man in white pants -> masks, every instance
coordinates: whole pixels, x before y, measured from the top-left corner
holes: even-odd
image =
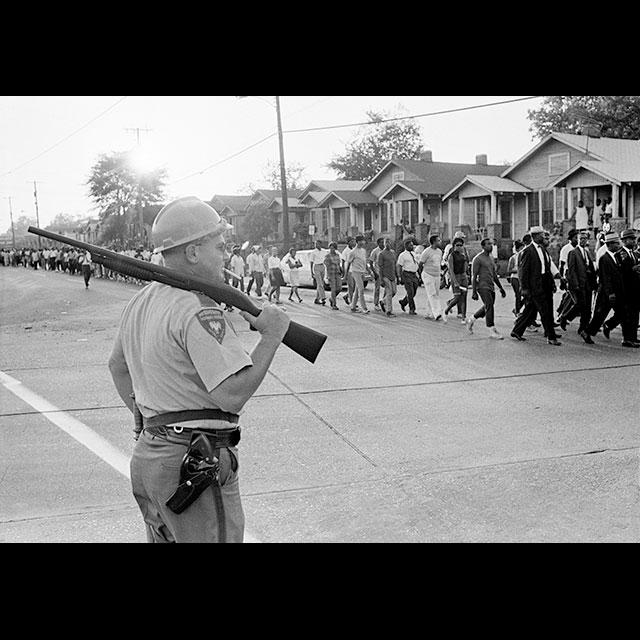
[[[425,249],[422,253],[419,261],[423,264],[422,277],[425,286],[427,301],[427,312],[426,319],[432,318],[437,321],[443,320],[445,323],[447,318],[442,316],[442,306],[439,295],[442,254],[440,247],[440,240],[438,235],[431,235],[429,239],[430,246]],[[429,311],[433,314],[429,317]]]

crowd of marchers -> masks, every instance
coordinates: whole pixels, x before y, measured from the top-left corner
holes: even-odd
[[[304,265],[293,246],[282,258],[275,246],[267,248],[255,244],[244,258],[239,244],[228,250],[224,269],[225,281],[249,295],[282,305],[281,289],[289,288],[288,301],[304,302],[299,293],[300,275],[308,268],[316,291],[314,303],[338,311],[341,297],[351,313],[370,314],[364,292],[367,281],[373,281],[373,309],[388,318],[395,318],[394,302],[405,315],[416,316],[419,289],[424,288],[425,319],[445,323],[453,316],[473,335],[476,321],[484,319],[489,338],[502,340],[503,336],[495,326],[496,289],[505,298],[507,294],[498,274],[496,247],[491,239],[481,240],[481,251],[471,258],[462,232],[456,232],[452,240],[443,248],[439,235],[430,235],[428,246],[417,244],[415,237],[406,237],[397,251],[390,238],[379,238],[371,252],[367,251],[365,237],[360,235],[347,239],[347,245],[341,252],[334,241],[325,250],[319,241]],[[640,257],[636,230],[627,229],[620,233],[599,233],[592,248],[589,228],[571,230],[556,263],[549,254],[550,233],[542,227],[534,227],[521,239],[515,240],[507,268],[507,281],[512,287],[514,323],[509,332],[512,339],[526,342],[525,333],[543,332],[548,345],[560,346],[558,329],[566,332],[570,323],[577,321],[577,333],[589,345],[600,331],[606,340],[618,326],[623,347],[640,348],[638,335],[640,308]],[[92,262],[89,252],[68,247],[40,249],[2,249],[2,264],[82,274],[88,289],[90,276],[129,281],[133,280]],[[119,253],[162,265],[161,255],[141,248],[118,251]],[[554,309],[554,295],[558,289],[564,292],[558,308]],[[479,303],[472,313],[468,311],[469,297]],[[403,286],[403,297],[398,299],[399,286]]]

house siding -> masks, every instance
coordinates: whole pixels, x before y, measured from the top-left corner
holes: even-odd
[[[389,165],[377,179],[375,183],[365,190],[372,194],[377,198],[379,198],[393,185],[392,174],[403,170],[404,173],[404,180],[409,181],[420,181],[421,179],[406,169],[393,165]]]
[[[587,155],[557,140],[551,139],[521,165],[505,176],[506,177],[532,189],[546,189],[548,184],[561,175],[549,175],[549,155],[569,152],[569,167],[573,166],[582,160],[588,159]]]
[[[586,169],[579,169],[567,179],[565,184],[567,188],[585,188],[597,186],[610,186],[611,184],[608,180]]]

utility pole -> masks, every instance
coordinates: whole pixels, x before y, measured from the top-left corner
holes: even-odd
[[[280,161],[281,184],[283,215],[283,250],[287,251],[290,244],[289,237],[289,220],[288,201],[284,155],[283,139],[281,121],[280,105],[279,96],[275,96],[276,104],[277,122],[279,143]]]
[[[141,242],[143,239],[144,226],[142,206],[140,198],[140,188],[138,185],[138,199],[136,204],[138,221],[139,233],[139,238]],[[133,133],[135,132],[136,136],[136,143],[139,148],[140,144],[140,132],[151,132],[152,129],[136,127],[137,128],[125,128],[125,131]]]
[[[36,216],[36,223],[38,227],[40,227],[39,218],[39,213],[37,195],[37,184],[36,180],[33,181],[34,191],[34,196]],[[41,236],[38,235],[38,248],[41,249]]]
[[[14,250],[15,248],[15,236],[13,219],[12,210],[11,196],[7,196],[9,197],[5,197],[6,200],[7,198],[9,202],[10,216],[11,224],[12,240],[12,245]]]

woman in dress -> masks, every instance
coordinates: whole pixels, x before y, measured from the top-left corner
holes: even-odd
[[[290,270],[290,283],[291,291],[288,300],[291,302],[294,292],[297,297],[299,303],[302,303],[302,299],[299,295],[298,291],[299,283],[299,274],[298,270],[303,266],[299,259],[295,257],[296,253],[296,248],[291,247],[288,255],[285,260],[285,262],[288,266]]]
[[[329,245],[330,252],[325,256],[324,260],[326,279],[330,287],[331,292],[330,299],[330,305],[332,310],[338,310],[336,299],[342,287],[342,277],[341,256],[337,252],[337,243],[331,242]]]
[[[280,287],[285,282],[280,267],[280,260],[278,256],[278,250],[276,246],[272,246],[271,249],[271,254],[268,259],[267,264],[269,273],[270,287],[268,295],[268,301],[271,302],[272,296],[275,296],[275,304],[284,304],[280,302]]]

